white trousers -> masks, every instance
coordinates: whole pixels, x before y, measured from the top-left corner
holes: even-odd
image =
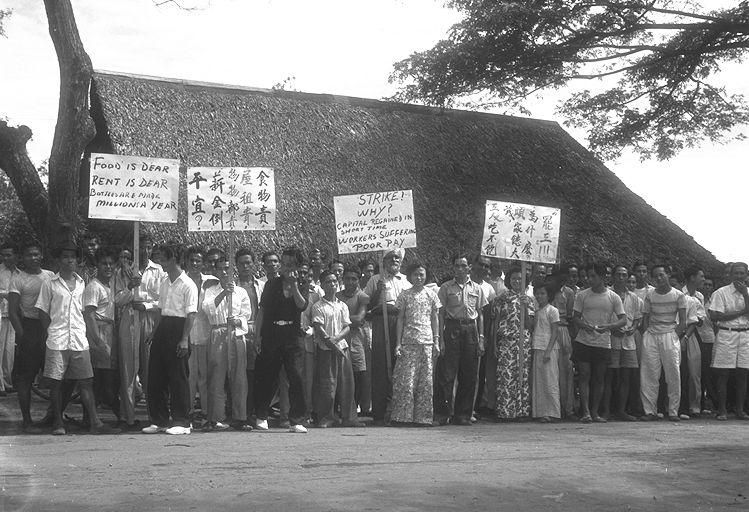
[[[641,398],[645,414],[656,414],[660,375],[663,368],[667,385],[668,401],[668,416],[678,416],[681,393],[680,371],[679,367],[681,355],[680,343],[674,331],[663,334],[654,334],[646,331],[643,336],[640,371],[641,384]]]

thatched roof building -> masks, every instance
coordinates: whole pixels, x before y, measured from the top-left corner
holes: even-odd
[[[697,261],[709,267],[718,263],[713,255],[629,189],[599,161],[555,122],[465,111],[449,110],[356,98],[247,88],[169,79],[97,72],[94,78],[91,107],[98,134],[90,151],[180,159],[185,166],[267,166],[275,168],[278,209],[277,231],[238,235],[256,251],[293,244],[306,248],[319,247],[336,250],[332,196],[413,188],[419,248],[410,252],[437,268],[444,269],[451,252],[479,250],[486,199],[554,206],[562,209],[561,258],[579,261],[597,258],[629,262],[635,258],[666,260],[681,266]],[[177,237],[218,244],[225,236],[187,234],[186,209],[182,205],[179,227],[156,223],[147,227],[161,238]]]

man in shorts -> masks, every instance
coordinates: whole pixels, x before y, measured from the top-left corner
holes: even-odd
[[[86,333],[86,325],[84,320],[82,300],[85,284],[82,278],[76,273],[78,248],[70,244],[57,250],[60,271],[48,281],[43,282],[35,306],[39,313],[40,320],[47,332],[46,349],[43,375],[49,382],[53,419],[53,435],[65,435],[66,431],[62,420],[63,400],[62,379],[78,382],[81,400],[90,422],[90,434],[119,434],[119,429],[109,427],[100,420],[97,414],[93,386],[93,372]]]
[[[628,290],[626,284],[629,276],[627,269],[624,265],[615,265],[613,272],[613,291],[617,293],[622,301],[626,317],[626,324],[622,327],[611,332],[611,360],[606,375],[603,410],[606,418],[610,408],[611,397],[615,398],[616,405],[615,417],[623,421],[636,421],[635,417],[626,413],[626,409],[632,377],[639,370],[634,333],[639,327],[641,320],[642,301],[632,292]]]
[[[611,354],[611,331],[625,327],[626,316],[621,299],[617,293],[607,287],[604,280],[607,271],[605,264],[596,263],[589,266],[587,272],[589,287],[576,294],[573,310],[573,320],[578,329],[573,348],[572,358],[579,370],[579,383],[581,402],[581,422],[586,423],[595,422],[604,424],[607,420],[599,415],[599,408],[604,390],[605,375]]]
[[[731,283],[716,290],[712,295],[708,309],[711,320],[717,325],[718,329],[714,345],[712,366],[717,378],[718,410],[717,419],[723,421],[727,419],[727,385],[730,369],[735,369],[736,395],[736,407],[737,419],[749,420],[743,408],[746,396],[747,378],[747,370],[749,370],[749,295],[746,283],[748,273],[746,262],[734,262],[731,267]]]

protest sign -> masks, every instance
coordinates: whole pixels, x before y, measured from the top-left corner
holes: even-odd
[[[494,201],[486,201],[485,222],[481,248],[481,254],[485,256],[533,262],[555,263],[559,237],[561,211],[556,208]]]
[[[273,169],[264,167],[196,167],[187,169],[188,231],[235,231],[258,230],[275,230],[276,204],[274,173]]]
[[[416,233],[411,190],[405,190],[334,197],[334,207],[338,248],[339,254],[353,253],[382,250],[389,248],[407,248],[416,247]]]
[[[90,161],[89,218],[173,223],[177,223],[179,183],[179,160],[91,153]]]

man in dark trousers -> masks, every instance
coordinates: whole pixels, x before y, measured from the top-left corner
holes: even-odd
[[[261,295],[256,323],[257,342],[261,348],[255,365],[256,415],[256,429],[261,430],[268,430],[268,412],[281,366],[285,370],[289,384],[289,431],[296,433],[308,432],[303,423],[306,409],[302,376],[303,354],[303,340],[300,335],[300,318],[308,303],[309,288],[299,274],[298,269],[305,259],[302,252],[295,248],[287,248],[282,252],[280,275],[276,277],[269,277]]]

